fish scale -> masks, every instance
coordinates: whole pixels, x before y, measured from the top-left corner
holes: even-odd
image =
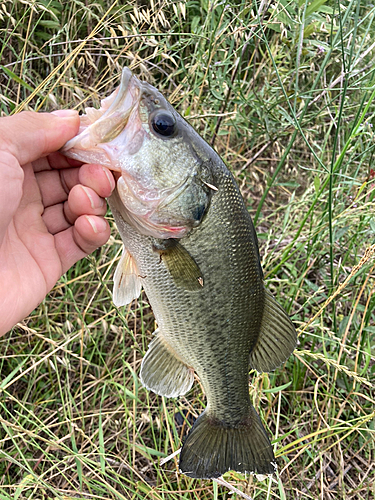
[[[153,239],[141,235],[128,226],[122,226],[116,213],[116,204],[110,203],[125,246],[139,263],[140,275],[147,276],[141,281],[151,305],[160,331],[170,346],[188,366],[194,367],[205,390],[209,408],[219,420],[236,424],[247,414],[250,404],[248,385],[249,352],[257,340],[264,297],[264,287],[262,277],[259,271],[257,246],[251,241],[252,223],[237,187],[223,163],[214,176],[219,191],[213,197],[209,213],[200,226],[180,242],[195,260],[202,272],[204,284],[201,290],[190,292],[178,287],[152,248]]]
[[[288,358],[296,345],[296,333],[293,325],[283,309],[265,289],[255,230],[235,180],[220,157],[151,85],[140,81],[125,67],[119,91],[95,116],[98,120],[82,128],[79,135],[67,143],[63,149],[64,154],[87,162],[91,153],[95,160],[121,170],[117,188],[108,200],[124,245],[123,255],[115,272],[113,299],[117,306],[125,305],[139,296],[142,285],[152,307],[158,327],[154,334],[141,365],[140,378],[145,387],[163,396],[176,397],[187,393],[194,383],[194,371],[201,381],[207,400],[206,408],[193,425],[182,447],[179,465],[181,472],[191,477],[202,478],[218,477],[228,471],[269,474],[275,472],[275,461],[270,441],[259,417],[250,401],[248,380],[250,367],[259,371],[272,371]],[[104,145],[97,142],[99,126],[106,131]],[[118,116],[124,117],[124,123],[119,125]],[[114,124],[111,136],[111,119]]]

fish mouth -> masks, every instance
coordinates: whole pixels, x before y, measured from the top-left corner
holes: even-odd
[[[120,167],[116,165],[106,152],[106,148],[101,146],[109,143],[116,139],[126,127],[133,112],[138,107],[141,96],[140,83],[138,79],[134,77],[130,69],[126,67],[122,71],[121,79],[119,87],[109,96],[101,101],[101,107],[98,109],[91,107],[85,108],[85,114],[80,116],[80,126],[78,134],[64,145],[60,152],[66,156],[88,163],[96,162],[106,166],[110,169],[116,171],[121,171]]]

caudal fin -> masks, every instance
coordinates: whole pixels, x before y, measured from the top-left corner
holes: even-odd
[[[179,467],[181,472],[190,477],[197,478],[215,478],[219,477],[229,470],[246,473],[271,474],[275,472],[276,464],[271,444],[259,417],[254,408],[251,407],[248,417],[234,427],[230,427],[224,423],[204,412],[196,421],[187,438],[181,451]]]

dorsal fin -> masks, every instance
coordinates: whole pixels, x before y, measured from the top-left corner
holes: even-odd
[[[296,347],[297,339],[296,331],[292,322],[284,310],[273,297],[270,293],[266,291],[265,298],[265,303],[259,337],[255,346],[250,353],[250,367],[260,372],[269,372],[275,369],[286,361]]]

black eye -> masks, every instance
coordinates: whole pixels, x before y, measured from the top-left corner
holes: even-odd
[[[173,116],[169,113],[161,112],[152,117],[151,124],[155,132],[160,135],[166,137],[170,137],[174,135],[175,131],[175,121]]]

